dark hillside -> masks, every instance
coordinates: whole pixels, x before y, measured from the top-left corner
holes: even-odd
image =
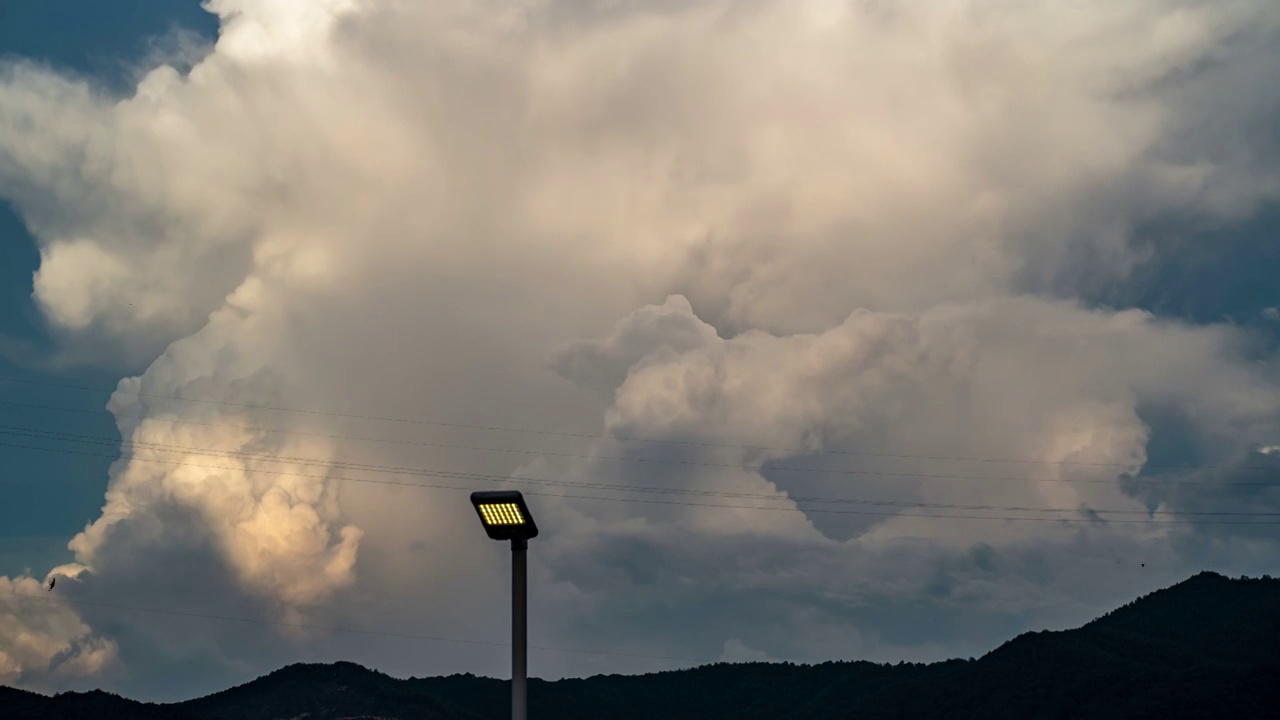
[[[530,716],[549,719],[670,720],[786,720],[1017,718],[1041,719],[1072,718],[1275,718],[1280,707],[1280,579],[1231,579],[1205,572],[1174,586],[1147,595],[1073,631],[1024,633],[979,659],[927,664],[882,665],[864,662],[832,662],[810,666],[781,663],[720,664],[641,676],[606,676],[550,682],[530,680]],[[126,720],[352,720],[359,718],[447,720],[500,720],[509,716],[509,684],[469,675],[401,680],[348,662],[328,665],[293,665],[229,690],[176,705],[145,705],[102,692],[49,697],[0,687],[0,718],[20,720],[119,718]]]
[[[109,693],[98,691],[83,693],[64,693],[51,697],[0,686],[0,718],[7,720],[101,720],[109,718],[115,720],[200,720],[196,716],[184,710],[170,706],[140,703]]]
[[[389,718],[420,718],[424,720],[479,720],[483,716],[455,707],[447,707],[428,692],[411,681],[397,679],[352,663],[339,662],[331,665],[303,664],[289,666],[251,682],[182,705],[202,718],[236,718],[240,720],[262,720],[303,717],[313,720],[322,720],[370,717]]]

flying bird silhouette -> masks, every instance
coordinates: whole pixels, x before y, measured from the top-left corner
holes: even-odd
[[[50,579],[48,589],[50,592],[53,589],[56,583],[56,577]]]

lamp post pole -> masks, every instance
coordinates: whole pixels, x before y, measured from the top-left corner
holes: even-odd
[[[512,720],[527,720],[527,696],[526,692],[527,662],[527,539],[512,539],[511,544],[512,556]]]
[[[538,529],[520,491],[478,491],[471,494],[471,501],[489,539],[511,541],[512,559],[512,720],[527,720],[527,558],[528,540],[538,535]]]

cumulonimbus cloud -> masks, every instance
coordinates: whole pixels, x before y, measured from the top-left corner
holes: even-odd
[[[868,474],[855,485],[859,497],[907,504],[881,515],[831,516],[542,498],[554,518],[536,571],[546,584],[546,623],[567,643],[583,644],[594,626],[619,628],[617,642],[652,650],[655,607],[703,608],[719,585],[747,593],[738,614],[727,604],[719,637],[671,636],[712,660],[731,646],[769,655],[909,651],[860,625],[879,601],[948,586],[950,602],[1032,615],[1033,600],[1059,592],[1084,604],[1106,590],[1078,590],[1077,568],[1044,575],[1042,555],[1079,552],[1078,526],[910,518],[912,504],[1052,508],[1178,511],[1190,501],[1167,488],[1138,492],[1120,476],[1143,470],[1154,411],[1180,411],[1218,457],[1237,464],[1274,440],[1278,387],[1273,372],[1252,362],[1241,332],[1083,306],[1083,287],[1118,282],[1161,250],[1136,229],[1174,216],[1219,223],[1244,219],[1280,194],[1280,154],[1261,126],[1276,104],[1280,15],[1267,0],[1054,3],[717,0],[653,3],[214,0],[223,28],[214,48],[187,73],[158,66],[125,98],[29,64],[6,64],[0,83],[0,187],[41,243],[34,297],[53,329],[93,359],[143,347],[150,364],[112,399],[127,455],[114,466],[103,514],[74,540],[78,589],[188,597],[266,619],[378,616],[413,630],[430,618],[478,633],[495,574],[477,571],[455,537],[472,530],[452,495],[342,481],[353,465],[463,469],[494,477],[548,473],[572,482],[609,481],[787,497],[852,495],[851,486],[795,470],[824,451],[1009,458],[1039,462],[1032,483],[951,482]],[[434,427],[425,445],[367,443],[350,435],[424,441],[403,425],[247,408],[264,405],[604,434],[599,446],[562,448]],[[110,644],[72,612],[61,626],[30,625],[40,643],[5,656],[11,677],[35,677],[72,652],[84,674],[98,672]],[[959,462],[851,458],[844,470],[953,475],[1010,474]],[[776,570],[792,590],[731,562],[722,538],[746,532],[760,559],[794,553],[803,567]],[[1092,530],[1107,548],[1152,548],[1174,530],[1114,524]],[[629,550],[675,572],[606,569]],[[618,439],[635,435],[712,444],[640,449]],[[764,618],[808,632],[734,630],[732,621]],[[815,619],[804,593],[851,609]],[[155,563],[189,558],[158,583]],[[240,660],[212,640],[199,651]],[[585,668],[567,660],[547,674]],[[611,453],[624,461],[568,457]]]

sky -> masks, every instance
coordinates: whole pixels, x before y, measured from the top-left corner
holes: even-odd
[[[977,0],[666,0],[662,2],[282,0],[0,2],[0,493],[0,682],[45,691],[100,687],[155,701],[205,694],[296,661],[352,660],[401,676],[508,673],[508,550],[485,538],[465,497],[471,489],[520,488],[543,530],[530,547],[530,673],[541,678],[647,672],[718,661],[933,660],[981,655],[1021,631],[1069,627],[1199,571],[1273,575],[1280,555],[1280,86],[1280,9],[1271,0],[1154,0],[1144,3]]]

